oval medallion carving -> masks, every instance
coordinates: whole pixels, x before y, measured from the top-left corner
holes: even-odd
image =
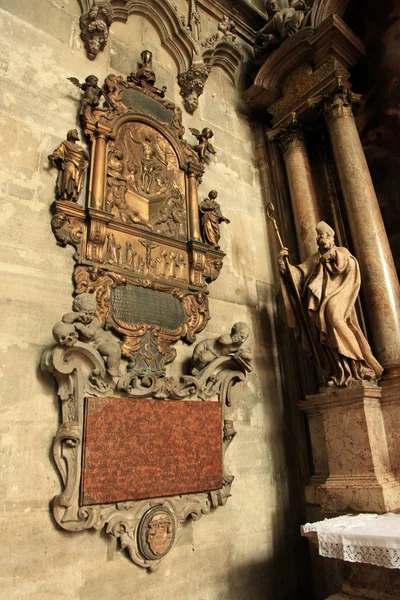
[[[168,509],[158,506],[149,510],[143,517],[138,529],[138,538],[140,550],[145,557],[150,560],[158,560],[167,554],[173,545],[175,538],[175,524],[172,515]]]

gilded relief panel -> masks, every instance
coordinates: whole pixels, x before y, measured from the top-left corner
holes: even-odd
[[[106,240],[103,247],[102,260],[105,266],[122,269],[137,276],[154,278],[180,284],[181,285],[188,281],[188,254],[185,250],[163,243],[160,239],[156,242],[142,237],[134,237],[130,234],[115,230],[107,229]]]
[[[176,154],[170,142],[155,129],[146,124],[137,122],[127,122],[119,128],[116,139],[109,151],[107,173],[106,211],[112,213],[116,219],[129,224],[138,224],[155,231],[177,239],[187,240],[187,217],[184,174],[180,169]]]

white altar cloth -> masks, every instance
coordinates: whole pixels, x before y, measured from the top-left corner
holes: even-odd
[[[304,525],[302,530],[305,535],[316,531],[318,538],[319,552],[321,556],[340,559],[346,561],[364,563],[395,569],[400,569],[400,514],[388,513],[380,515],[367,513],[369,514],[347,515]]]

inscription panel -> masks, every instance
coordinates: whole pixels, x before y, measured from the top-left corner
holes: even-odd
[[[167,329],[176,330],[185,323],[185,312],[181,302],[170,294],[149,289],[130,285],[120,286],[112,290],[111,301],[113,314],[118,320],[129,324],[140,323],[155,324]]]
[[[85,437],[81,486],[81,505],[105,503],[167,496],[195,492],[202,492],[222,488],[222,453],[221,406],[218,402],[141,400],[117,398],[87,398],[85,412]]]
[[[161,103],[150,97],[143,94],[138,91],[131,88],[124,89],[122,101],[129,108],[139,113],[145,114],[167,123],[172,125],[172,112]]]

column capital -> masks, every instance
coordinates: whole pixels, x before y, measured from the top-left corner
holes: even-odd
[[[291,150],[298,148],[305,149],[304,134],[303,128],[299,122],[298,124],[296,113],[292,113],[290,124],[286,127],[281,127],[267,132],[267,138],[269,142],[278,142],[282,152],[283,156]]]
[[[347,81],[344,84],[343,78],[339,76],[334,86],[330,92],[310,99],[308,103],[311,108],[322,108],[325,118],[329,122],[337,118],[345,116],[353,117],[353,105],[359,103],[361,99],[361,95],[354,93],[351,89]]]

